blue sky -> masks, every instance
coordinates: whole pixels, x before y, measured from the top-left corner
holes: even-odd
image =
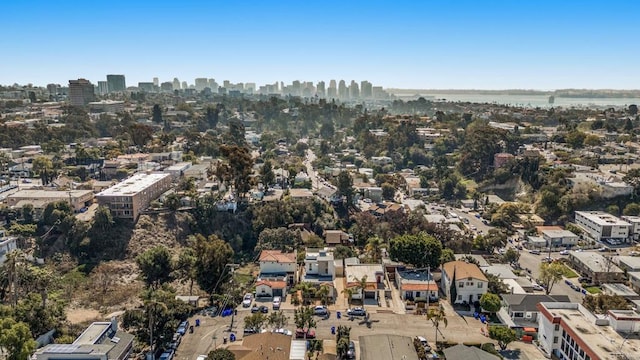
[[[640,88],[638,71],[640,49],[638,45],[640,1],[550,1],[545,0],[477,1],[404,1],[267,1],[116,0],[108,1],[7,1],[0,3],[0,22],[3,30],[0,39],[0,83],[67,83],[68,79],[83,77],[95,82],[105,79],[106,74],[125,74],[128,86],[157,77],[162,81],[170,81],[175,77],[193,83],[195,77],[208,77],[221,81],[268,83],[297,80],[315,81],[335,79],[366,80],[385,87],[433,89],[477,89]]]

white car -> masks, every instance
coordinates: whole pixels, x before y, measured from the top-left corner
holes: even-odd
[[[558,254],[563,255],[568,255],[569,253],[569,251],[567,250],[563,250]]]
[[[544,289],[541,285],[534,283],[532,286],[534,290],[539,291],[543,291]]]
[[[272,303],[273,309],[274,310],[279,310],[281,305],[281,297],[279,296],[275,296],[273,299],[273,305]]]
[[[248,293],[244,295],[242,303],[242,306],[246,308],[250,307],[252,302],[252,294]]]
[[[207,359],[207,355],[198,355],[197,359],[195,360],[205,360]]]

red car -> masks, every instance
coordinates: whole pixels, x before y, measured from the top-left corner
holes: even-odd
[[[307,329],[309,330],[306,330],[306,339],[315,339],[316,335],[315,330],[311,329]],[[305,330],[301,329],[297,329],[296,332],[296,339],[304,339],[305,337]]]

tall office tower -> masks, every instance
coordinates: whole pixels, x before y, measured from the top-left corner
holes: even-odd
[[[353,80],[352,80],[350,84],[350,97],[353,99],[359,99],[360,97],[360,93],[358,83]]]
[[[108,86],[108,82],[106,81],[98,81],[98,92],[100,95],[104,95],[108,93],[109,91]]]
[[[196,91],[203,91],[207,86],[208,88],[208,79],[206,78],[196,78],[195,81],[195,87]]]
[[[230,89],[231,88],[231,84],[229,80],[224,80],[223,83],[223,87],[227,89]]]
[[[219,84],[214,80],[216,79],[209,79],[209,88],[211,89],[213,93],[217,93],[219,86]]]
[[[150,93],[155,92],[155,90],[157,86],[152,82],[139,82],[138,85],[139,90],[145,92]]]
[[[174,90],[173,86],[173,82],[162,82],[160,86],[161,92],[171,92]]]
[[[329,87],[327,93],[327,98],[328,98],[332,99],[337,97],[337,89],[336,80],[330,80]]]
[[[361,82],[360,89],[361,97],[364,99],[371,99],[373,95],[372,88],[372,83],[369,82],[365,80]]]
[[[109,93],[116,92],[124,92],[126,89],[125,75],[107,75],[107,77],[108,89]]]
[[[156,87],[160,86],[159,85],[159,79],[158,77],[154,77],[153,80],[153,85]]]
[[[298,96],[302,95],[301,94],[301,85],[300,81],[296,80],[292,82],[291,89],[291,95]]]
[[[48,84],[47,86],[47,90],[50,96],[54,96],[58,94],[59,93],[60,85],[56,84]]]
[[[182,81],[181,86],[183,90],[187,90],[189,87],[186,81]]]
[[[256,84],[254,83],[245,83],[245,93],[250,94],[254,94],[252,93],[256,92]]]
[[[316,92],[317,96],[321,98],[325,98],[326,95],[325,90],[325,82],[323,81],[319,81],[317,84],[316,88]]]
[[[71,105],[76,106],[83,106],[87,104],[95,99],[94,88],[93,84],[87,80],[82,78],[77,80],[69,80],[69,101]]]
[[[343,100],[346,99],[348,99],[348,89],[344,80],[340,80],[339,84],[338,85],[338,97]]]
[[[174,78],[172,84],[174,86],[172,86],[174,90],[179,90],[181,89],[180,82],[178,78]]]

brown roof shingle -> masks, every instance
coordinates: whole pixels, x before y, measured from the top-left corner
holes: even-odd
[[[484,273],[480,269],[476,264],[469,263],[462,261],[451,261],[443,265],[443,269],[447,275],[448,278],[450,278],[455,274],[455,280],[467,278],[472,278],[485,281],[488,281]]]

